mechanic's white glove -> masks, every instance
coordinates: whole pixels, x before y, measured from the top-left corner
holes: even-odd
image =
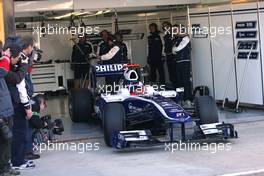
[[[96,54],[92,53],[90,54],[89,55],[90,58],[97,57]]]
[[[172,49],[172,52],[174,55],[177,54],[177,47],[174,46]]]

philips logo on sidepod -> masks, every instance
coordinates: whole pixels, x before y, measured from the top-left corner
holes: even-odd
[[[97,65],[96,67],[96,71],[97,73],[100,72],[98,73],[103,72],[115,72],[122,71],[123,67],[123,65],[121,64],[112,64],[110,65]]]

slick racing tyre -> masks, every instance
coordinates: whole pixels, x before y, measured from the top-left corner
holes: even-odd
[[[201,124],[219,123],[218,112],[215,100],[210,96],[200,96],[195,99],[196,112],[200,120],[200,124],[203,125]]]
[[[72,89],[70,92],[68,100],[69,110],[70,116],[72,121],[75,122],[86,122],[90,120],[91,119],[93,104],[93,97],[91,92],[87,89]]]
[[[105,105],[103,112],[103,120],[104,138],[105,144],[110,147],[111,147],[111,139],[113,134],[117,132],[121,131],[125,129],[125,111],[123,105],[118,103],[112,103]]]

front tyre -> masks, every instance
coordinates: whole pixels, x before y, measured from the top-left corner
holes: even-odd
[[[123,105],[119,103],[109,103],[111,104],[106,104],[103,111],[103,120],[104,138],[105,144],[110,147],[112,146],[111,143],[111,139],[113,134],[117,132],[121,131],[125,129],[125,111]]]
[[[195,99],[196,111],[197,114],[200,119],[200,125],[205,124],[218,123],[219,121],[218,115],[218,111],[216,103],[212,96],[200,96]]]

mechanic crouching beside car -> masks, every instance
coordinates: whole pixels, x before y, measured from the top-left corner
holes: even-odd
[[[175,26],[174,24],[174,33],[176,33],[176,36],[172,36],[174,37],[174,44],[172,50],[172,51],[176,58],[176,87],[184,87],[184,97],[185,105],[187,106],[191,106],[191,103],[193,99],[192,93],[191,78],[191,47],[190,38],[188,34],[186,32],[184,26],[181,26],[176,24]]]

